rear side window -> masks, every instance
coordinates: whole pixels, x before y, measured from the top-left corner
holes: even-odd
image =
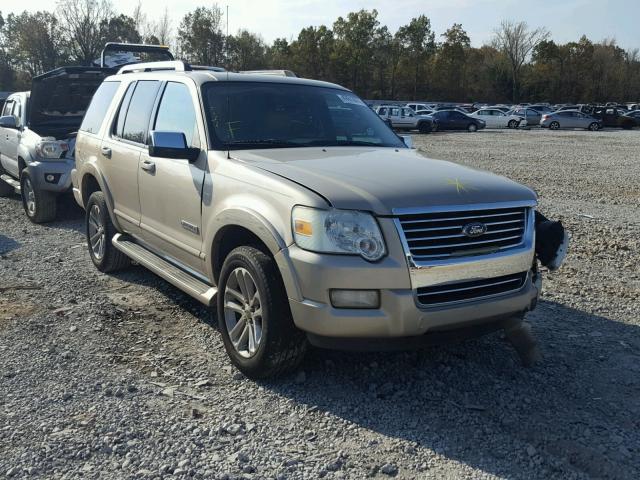
[[[191,95],[187,86],[181,83],[172,82],[168,82],[164,91],[157,115],[154,130],[162,131],[179,132],[184,133],[187,143],[191,147],[199,147],[200,145],[196,124],[196,114]]]
[[[132,82],[127,88],[126,92],[120,105],[116,119],[113,129],[113,134],[118,137],[122,137],[122,133],[124,126],[124,122],[126,118],[127,110],[129,103],[135,87],[135,82]]]
[[[123,139],[136,143],[145,144],[147,137],[149,125],[149,121],[158,90],[159,86],[159,81],[139,81],[136,85],[127,112],[122,134]]]
[[[97,134],[105,117],[107,110],[121,82],[103,82],[97,89],[85,114],[79,130],[90,133]]]

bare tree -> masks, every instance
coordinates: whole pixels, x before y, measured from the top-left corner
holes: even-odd
[[[111,0],[58,0],[57,7],[57,15],[60,20],[65,39],[74,60],[82,64],[89,65],[98,57],[103,45],[103,30],[102,25],[106,24],[113,15],[113,8]]]
[[[172,21],[169,15],[167,6],[166,6],[163,14],[158,21],[153,23],[150,27],[151,32],[159,41],[161,45],[167,45],[170,43],[172,32]]]
[[[512,77],[512,100],[517,103],[520,83],[520,74],[523,66],[536,46],[548,38],[549,32],[546,28],[542,27],[532,30],[530,30],[526,22],[515,22],[508,20],[504,20],[501,24],[499,28],[495,30],[494,42],[494,46],[505,54],[508,59]]]
[[[134,21],[136,30],[140,33],[141,37],[146,35],[147,20],[147,16],[142,9],[142,1],[138,0],[138,2],[132,13],[132,17]]]

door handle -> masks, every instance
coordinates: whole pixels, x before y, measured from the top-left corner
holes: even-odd
[[[101,152],[103,156],[107,158],[111,158],[112,154],[112,152],[111,148],[102,146],[104,147],[101,148]]]
[[[148,172],[153,173],[155,172],[156,166],[154,162],[146,161],[144,161],[143,163],[142,161],[141,168],[144,170]]]

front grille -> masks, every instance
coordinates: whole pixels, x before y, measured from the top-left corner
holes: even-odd
[[[527,276],[527,272],[514,274],[479,280],[459,282],[442,285],[417,288],[417,294],[418,302],[422,305],[431,305],[455,302],[467,301],[490,296],[500,295],[519,290],[524,286]]]
[[[402,229],[410,252],[415,261],[444,259],[454,257],[485,254],[520,246],[524,241],[528,207],[512,207],[508,208],[456,211],[452,212],[435,212],[399,215],[399,221]],[[469,237],[463,231],[465,225],[478,222],[486,225],[486,232],[476,237]]]

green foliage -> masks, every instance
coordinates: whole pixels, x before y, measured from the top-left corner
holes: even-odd
[[[365,98],[444,101],[474,101],[497,102],[524,101],[575,102],[640,101],[640,61],[638,50],[623,50],[612,39],[595,43],[584,36],[573,43],[559,44],[550,39],[546,28],[531,29],[523,22],[502,22],[496,30],[492,44],[474,48],[462,24],[455,24],[437,37],[427,16],[421,14],[393,32],[380,23],[377,10],[360,10],[339,18],[330,26],[311,26],[303,28],[294,39],[279,38],[268,46],[258,34],[243,30],[227,37],[223,11],[215,4],[210,7],[198,7],[180,20],[175,42],[171,42],[172,22],[167,13],[157,22],[147,22],[139,4],[132,17],[114,12],[111,0],[57,0],[57,11],[0,15],[0,90],[27,89],[32,76],[62,65],[91,63],[97,59],[106,41],[161,43],[172,43],[177,56],[195,64],[224,66],[232,70],[247,70],[268,68],[293,70],[298,76],[335,82],[352,89]]]

